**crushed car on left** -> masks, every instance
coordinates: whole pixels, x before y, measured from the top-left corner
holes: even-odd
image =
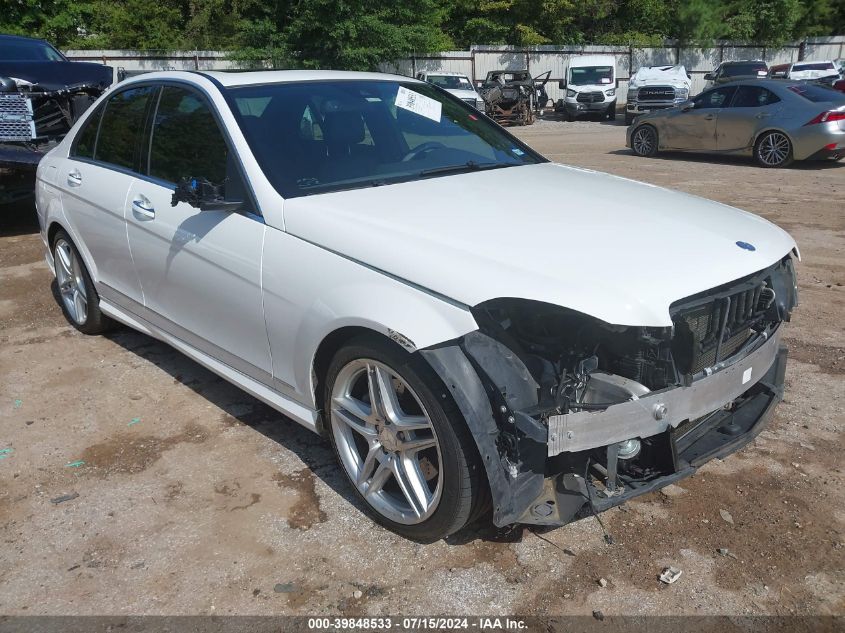
[[[113,69],[100,64],[70,61],[50,44],[42,40],[10,35],[0,35],[0,170],[4,175],[0,188],[0,203],[12,202],[31,196],[33,191],[35,169],[42,155],[60,141],[84,112],[113,83]]]

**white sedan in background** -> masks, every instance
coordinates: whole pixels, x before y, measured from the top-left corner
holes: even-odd
[[[38,167],[37,204],[42,233],[66,316],[82,333],[99,333],[115,320],[160,339],[305,426],[330,438],[350,485],[377,522],[420,542],[439,539],[482,517],[501,526],[517,522],[558,526],[688,476],[707,460],[733,452],[755,437],[782,393],[786,353],[779,339],[796,301],[794,270],[795,243],[787,233],[759,217],[716,203],[592,171],[552,164],[467,104],[422,81],[381,74],[287,71],[247,73],[152,73],[123,82],[101,97]],[[525,191],[551,204],[526,204]]]

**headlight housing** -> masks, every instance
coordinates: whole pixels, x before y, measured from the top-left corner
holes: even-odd
[[[689,96],[689,89],[684,87],[685,88],[676,88],[676,99],[683,101],[688,100]]]
[[[627,99],[629,102],[632,101],[636,101],[637,97],[638,89],[636,88],[629,88],[627,92]]]
[[[611,88],[613,89],[606,90],[605,93],[608,96],[615,96],[616,92],[615,88]]]
[[[571,89],[567,89],[566,94],[567,97],[572,98],[576,97],[577,93],[575,90]]]

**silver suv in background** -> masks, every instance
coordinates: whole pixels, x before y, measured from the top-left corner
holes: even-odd
[[[485,102],[474,88],[472,83],[466,75],[460,73],[450,72],[419,72],[416,77],[419,80],[428,82],[443,89],[457,97],[466,103],[481,111],[485,111]]]

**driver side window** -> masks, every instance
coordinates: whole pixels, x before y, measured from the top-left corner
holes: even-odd
[[[184,178],[193,177],[205,178],[215,185],[224,185],[224,198],[231,201],[247,199],[245,187],[234,156],[231,152],[206,99],[195,91],[173,86],[163,86],[153,124],[150,141],[147,173],[151,176],[175,185]]]

